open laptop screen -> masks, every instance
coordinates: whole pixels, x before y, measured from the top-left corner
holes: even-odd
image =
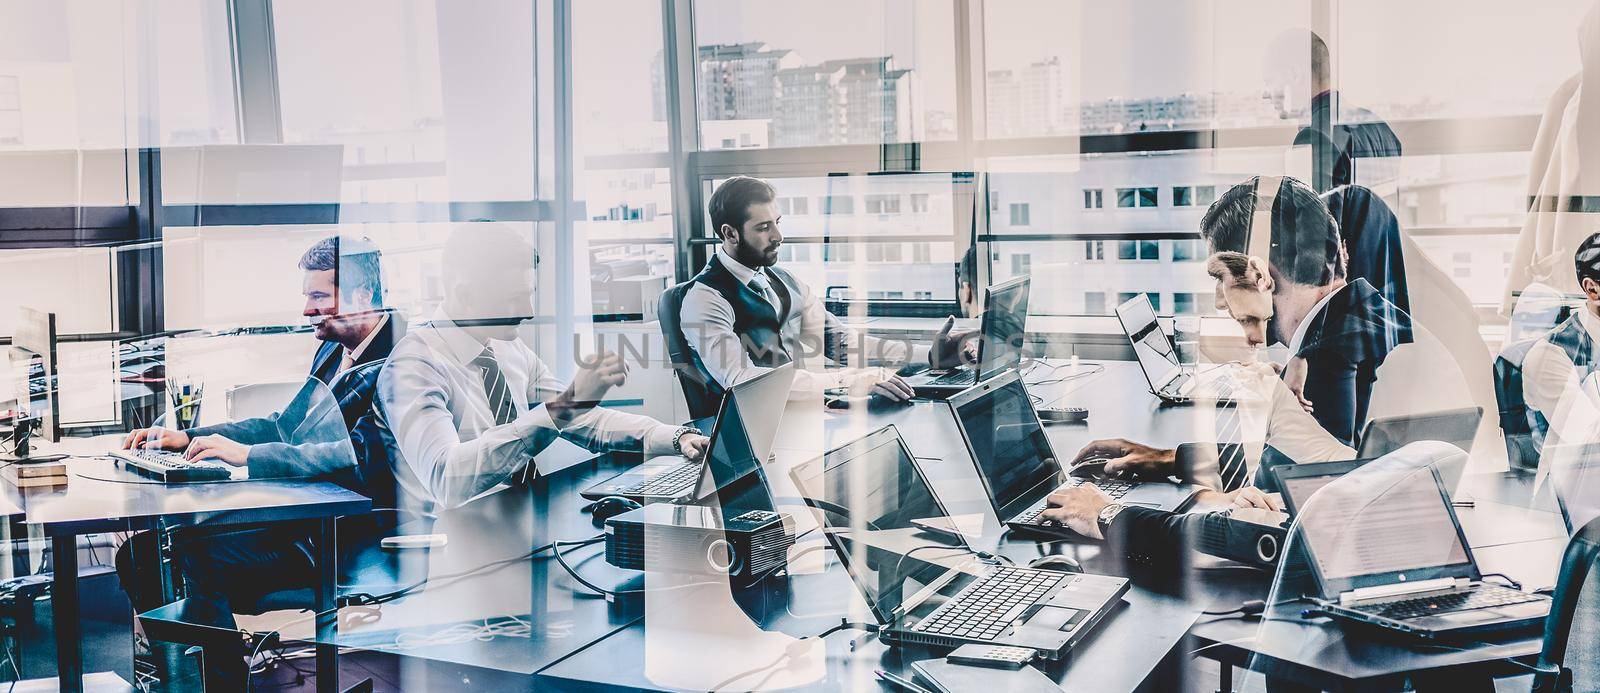
[[[937,563],[949,563],[970,553],[961,540],[936,537],[917,529],[911,522],[948,516],[894,428],[890,425],[794,469],[793,478],[807,503],[822,510],[829,538],[880,621],[887,623],[906,600],[950,571]]]
[[[982,339],[979,367],[977,377],[978,382],[986,380],[1003,371],[1019,367],[1026,340],[1025,327],[1030,296],[1030,278],[1022,277],[989,288],[981,321]]]
[[[1004,511],[1021,511],[1011,507],[1025,498],[1036,497],[1028,492],[1043,487],[1052,488],[1060,482],[1061,470],[1021,380],[1008,376],[1010,380],[979,397],[956,405],[956,414],[971,448],[977,467],[997,506]]]
[[[1284,491],[1300,509],[1297,520],[1327,598],[1358,587],[1445,577],[1477,578],[1458,524],[1436,474],[1430,467],[1405,466],[1382,468],[1371,465],[1336,480],[1321,475],[1284,479]]]
[[[1139,294],[1117,307],[1116,314],[1131,343],[1142,370],[1150,383],[1152,391],[1157,391],[1168,382],[1179,368],[1179,362],[1172,342],[1160,328],[1153,308],[1147,296]]]
[[[794,375],[794,365],[785,364],[736,385],[726,393],[700,479],[697,496],[704,498],[756,472],[769,457],[787,402]]]

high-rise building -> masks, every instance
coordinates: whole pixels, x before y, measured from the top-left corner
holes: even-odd
[[[738,44],[720,44],[699,46],[697,50],[697,102],[700,120],[744,120],[772,118],[774,109],[774,75],[778,70],[801,66],[799,55],[788,49],[774,49],[760,42]],[[651,65],[652,101],[653,116],[658,120],[666,120],[665,78],[663,56],[658,52]]]
[[[911,139],[909,105],[911,70],[894,69],[891,56],[828,61],[818,65],[781,70],[776,75],[777,97],[781,106],[774,115],[773,143],[777,146],[805,146],[905,142]]]

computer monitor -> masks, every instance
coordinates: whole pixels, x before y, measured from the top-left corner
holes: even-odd
[[[991,287],[986,291],[985,310],[981,319],[980,362],[976,381],[981,382],[1007,370],[1019,367],[1026,342],[1026,327],[1031,282],[1029,277],[1019,277]]]

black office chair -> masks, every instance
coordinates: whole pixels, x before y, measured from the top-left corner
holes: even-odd
[[[1594,570],[1600,559],[1600,517],[1589,522],[1572,536],[1564,555],[1554,595],[1552,610],[1546,621],[1544,640],[1532,689],[1540,692],[1600,690],[1600,570]]]
[[[711,376],[694,351],[690,348],[681,328],[681,308],[684,297],[695,282],[691,281],[671,287],[664,292],[659,302],[657,312],[667,352],[690,413],[690,418],[697,420],[715,416],[719,407],[722,389]]]

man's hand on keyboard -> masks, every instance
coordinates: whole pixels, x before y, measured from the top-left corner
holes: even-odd
[[[680,437],[679,444],[685,458],[691,460],[699,460],[705,453],[710,441],[708,437],[691,432],[686,432]]]
[[[1282,511],[1282,505],[1275,501],[1274,497],[1255,487],[1248,486],[1226,493],[1209,489],[1203,490],[1196,495],[1196,502],[1211,505],[1230,505],[1240,508],[1255,508],[1274,511]]]
[[[206,435],[194,439],[185,451],[184,456],[188,461],[200,461],[209,460],[223,462],[240,468],[247,464],[249,446],[231,440],[219,435]]]
[[[161,427],[150,427],[131,431],[122,443],[122,449],[159,449],[175,451],[185,450],[191,443],[189,435],[182,431]]]
[[[1067,485],[1058,488],[1047,497],[1048,507],[1041,512],[1041,517],[1063,525],[1075,532],[1094,539],[1103,539],[1099,524],[1099,513],[1114,500],[1092,483],[1084,483],[1076,486]]]
[[[1109,476],[1167,477],[1175,473],[1175,451],[1147,446],[1124,439],[1105,439],[1092,442],[1079,452],[1073,463],[1073,467],[1096,460],[1104,460],[1104,472]]]

